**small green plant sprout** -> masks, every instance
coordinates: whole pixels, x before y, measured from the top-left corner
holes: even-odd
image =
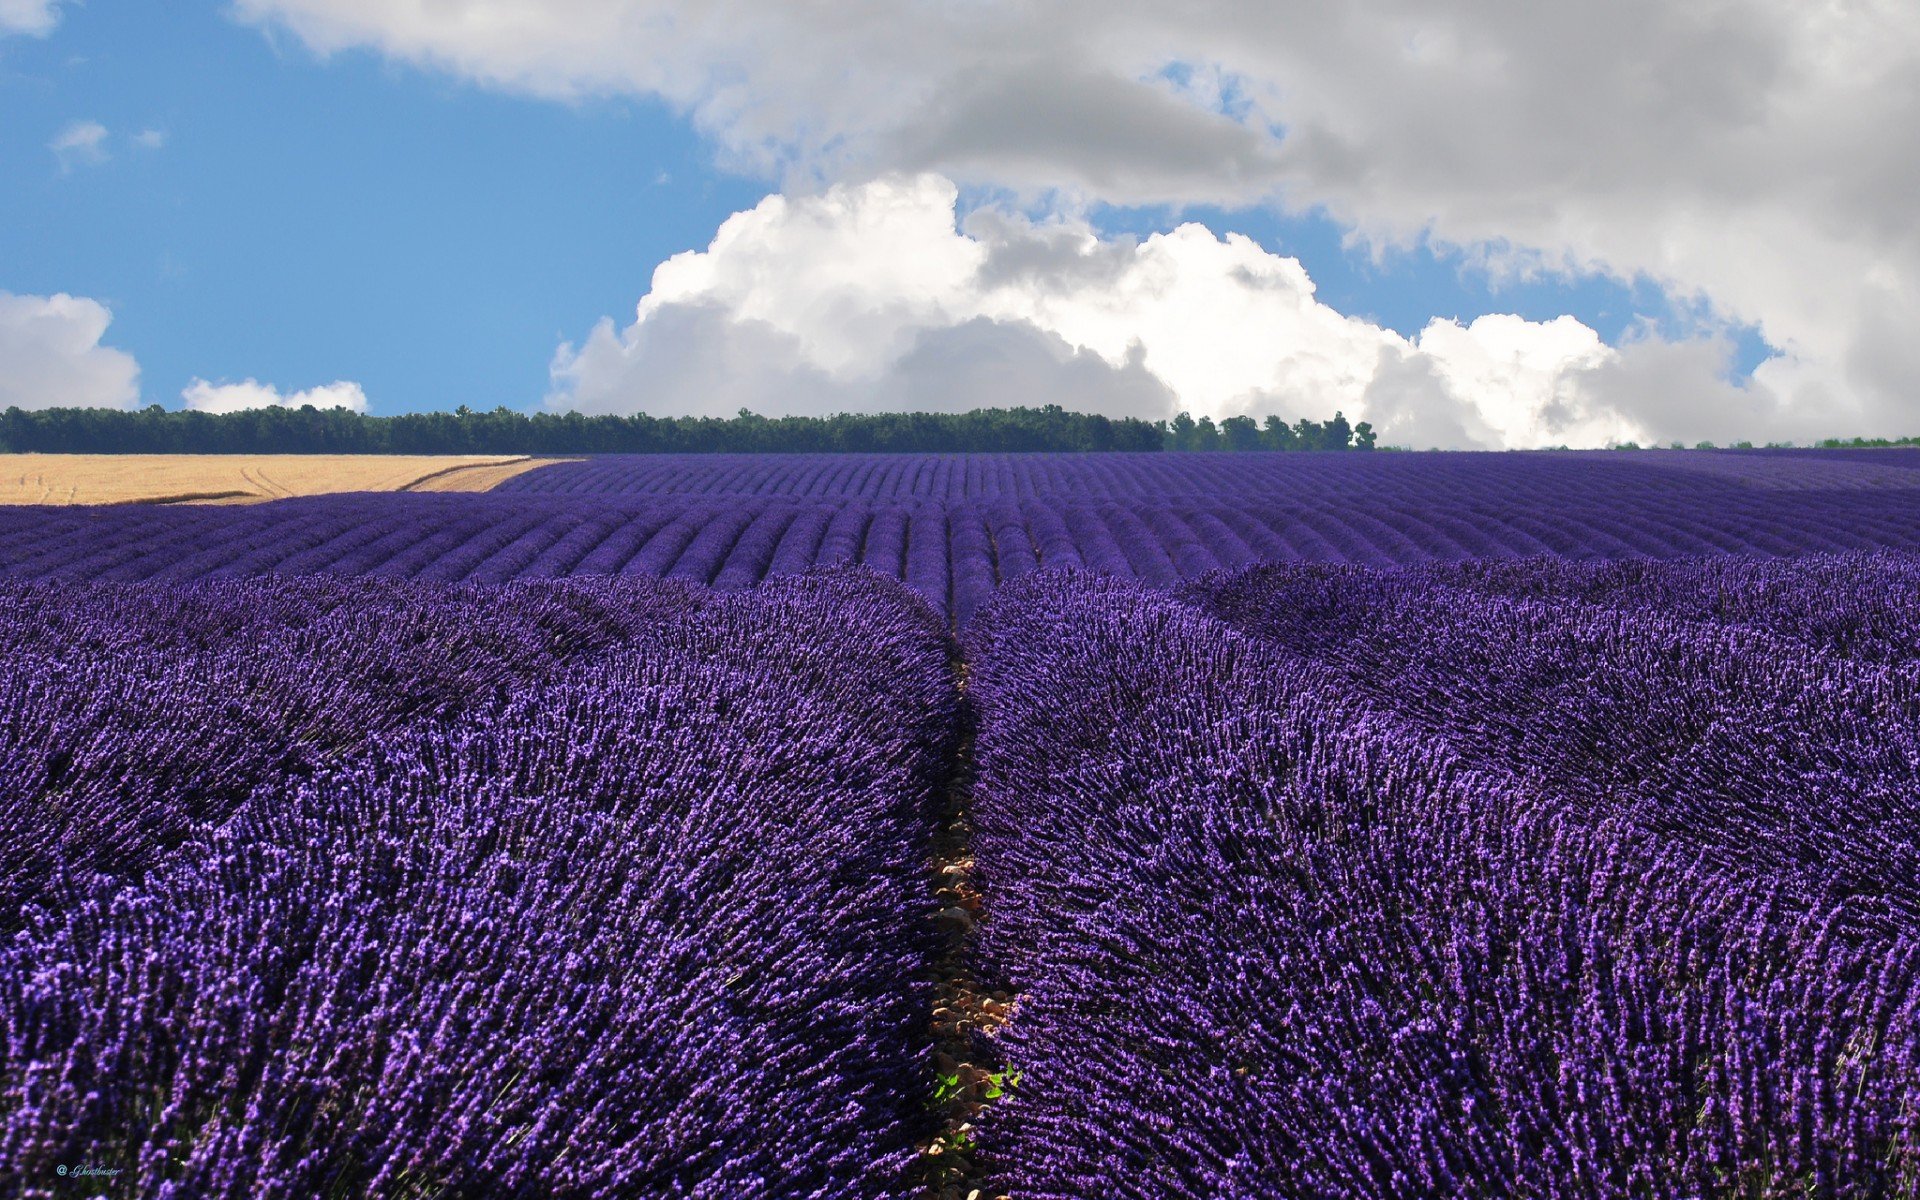
[[[933,1105],[943,1106],[955,1100],[971,1088],[976,1089],[975,1098],[988,1102],[1000,1099],[1017,1087],[1021,1073],[1010,1068],[995,1072],[985,1072],[966,1064],[960,1064],[951,1071],[936,1071]]]

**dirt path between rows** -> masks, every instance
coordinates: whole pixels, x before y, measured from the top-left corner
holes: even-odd
[[[942,826],[934,841],[930,881],[939,910],[933,917],[945,936],[944,953],[931,965],[936,1004],[932,1014],[934,1101],[940,1112],[940,1131],[923,1149],[923,1195],[929,1200],[1009,1200],[986,1185],[991,1171],[979,1158],[974,1142],[975,1124],[987,1107],[1017,1085],[1017,1076],[999,1059],[991,1037],[1012,1018],[1017,1000],[1005,991],[988,991],[971,970],[970,944],[977,924],[986,919],[985,899],[974,883],[970,815],[973,770],[970,735],[961,742]],[[963,698],[967,689],[967,666],[956,660],[955,671]]]

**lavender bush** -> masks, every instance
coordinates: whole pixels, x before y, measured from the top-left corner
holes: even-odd
[[[208,825],[136,887],[71,878],[57,907],[30,906],[0,958],[0,1160],[32,1196],[62,1195],[56,1163],[118,1166],[129,1194],[196,1196],[875,1196],[900,1194],[928,1117],[924,1060],[932,939],[924,864],[957,723],[947,645],[931,614],[893,583],[845,574],[789,581],[731,600],[666,581],[552,584],[500,595],[503,621],[531,605],[628,611],[619,645],[514,683],[457,721],[420,721],[312,774],[263,783],[225,822]]]
[[[1909,664],[1920,658],[1920,608],[1910,601],[1920,583],[1920,557],[1898,551],[1760,560],[1730,555],[1674,562],[1636,561],[1589,563],[1542,561],[1468,563],[1407,573],[1406,582],[1472,589],[1500,596],[1643,611],[1670,619],[1749,628],[1787,639],[1826,654],[1873,662]]]
[[[1001,1048],[1022,1082],[987,1118],[980,1143],[1022,1197],[1906,1196],[1920,1185],[1920,941],[1907,929],[1857,919],[1851,898],[1811,899],[1790,873],[1761,868],[1740,822],[1697,828],[1685,843],[1607,808],[1605,787],[1553,789],[1459,739],[1478,719],[1464,698],[1436,697],[1452,723],[1416,720],[1435,673],[1403,681],[1407,712],[1379,702],[1333,666],[1241,634],[1194,606],[1112,581],[1039,574],[1003,590],[969,635],[978,710],[977,875],[993,901],[976,950],[980,968],[1022,992]],[[1511,708],[1485,715],[1487,726],[1530,720]],[[1789,745],[1791,713],[1773,735]]]
[[[1323,666],[1347,689],[1474,762],[1497,766],[1526,783],[1527,800],[1594,821],[1617,817],[1716,862],[1791,879],[1820,904],[1847,901],[1855,919],[1920,927],[1920,720],[1920,674],[1845,660],[1745,624],[1690,622],[1639,606],[1621,608],[1445,587],[1432,572],[1378,573],[1332,568],[1265,567],[1196,591],[1208,609],[1236,627]],[[1802,571],[1798,563],[1775,563],[1769,574],[1788,578]],[[1541,574],[1564,577],[1565,569],[1539,562]]]
[[[315,578],[163,588],[105,584],[0,586],[0,728],[0,927],[11,927],[20,905],[37,898],[62,864],[114,876],[137,875],[199,822],[221,820],[255,787],[278,778],[306,776],[372,737],[386,736],[410,722],[461,711],[507,685],[614,642],[628,614],[581,595],[449,590]]]

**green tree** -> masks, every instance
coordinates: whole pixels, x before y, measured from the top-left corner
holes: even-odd
[[[1262,447],[1267,450],[1280,451],[1300,449],[1296,432],[1279,416],[1270,414],[1265,419],[1262,430]]]
[[[1185,411],[1180,411],[1172,419],[1167,428],[1169,448],[1179,451],[1188,451],[1196,449],[1195,434],[1197,426],[1191,415]]]
[[[1246,451],[1256,451],[1262,448],[1261,431],[1253,418],[1244,414],[1223,419],[1220,425],[1221,436],[1224,449],[1235,452]]]

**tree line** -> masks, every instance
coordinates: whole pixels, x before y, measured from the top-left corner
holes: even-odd
[[[1304,418],[1289,426],[1280,418],[1269,414],[1261,424],[1245,415],[1226,418],[1217,425],[1208,416],[1194,420],[1187,412],[1178,413],[1171,422],[1155,422],[1161,431],[1162,449],[1181,451],[1211,451],[1374,450],[1377,436],[1368,422],[1351,425],[1339,411],[1327,422],[1315,422]]]
[[[502,407],[485,412],[468,409],[383,416],[312,407],[252,409],[226,414],[164,409],[157,405],[138,410],[62,408],[0,412],[0,452],[87,453],[589,454],[602,453],[745,452],[757,453],[912,452],[1372,450],[1375,436],[1366,422],[1351,426],[1340,413],[1325,422],[1230,417],[1219,423],[1181,413],[1168,422],[1072,413],[1052,404],[1041,408],[980,409],[961,413],[890,413],[768,418],[743,410],[735,418],[587,415],[575,412],[528,414]]]

